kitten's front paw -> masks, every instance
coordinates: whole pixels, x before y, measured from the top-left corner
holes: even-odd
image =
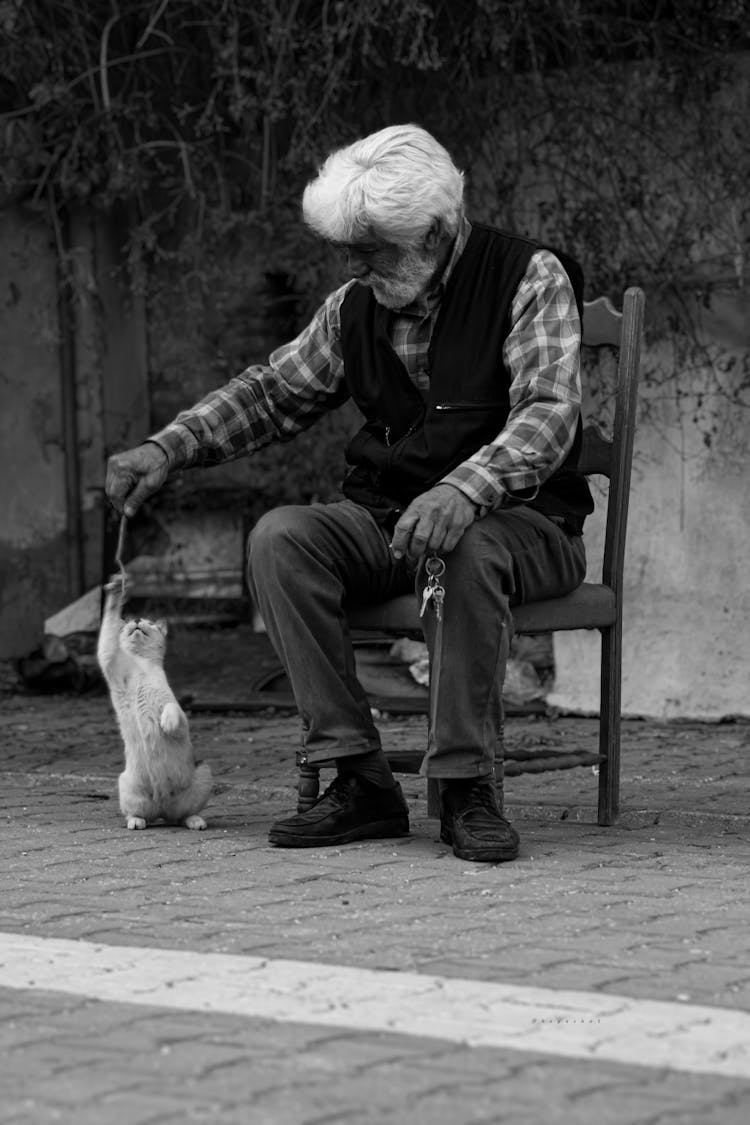
[[[160,724],[163,731],[168,734],[172,734],[179,730],[183,716],[183,712],[176,702],[169,702],[164,707],[160,719]]]
[[[141,830],[147,828],[147,823],[145,819],[134,816],[129,816],[127,819],[126,825],[129,830]]]
[[[205,830],[207,827],[207,823],[201,815],[194,814],[186,817],[183,822],[188,829],[195,830]]]

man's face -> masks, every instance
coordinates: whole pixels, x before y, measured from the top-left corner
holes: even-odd
[[[376,300],[385,307],[395,309],[408,305],[426,290],[438,267],[438,257],[424,248],[403,247],[373,237],[353,243],[337,244],[345,256],[349,272],[361,284],[371,288]]]

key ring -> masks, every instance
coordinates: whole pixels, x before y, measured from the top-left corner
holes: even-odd
[[[425,565],[425,572],[430,580],[436,580],[440,578],[445,571],[445,562],[439,557],[434,555],[427,558]]]
[[[419,616],[423,617],[430,601],[432,601],[438,623],[442,623],[443,604],[445,597],[445,588],[439,581],[445,571],[445,562],[438,556],[434,555],[427,558],[425,562],[425,572],[427,576],[427,581],[422,592],[422,603]]]

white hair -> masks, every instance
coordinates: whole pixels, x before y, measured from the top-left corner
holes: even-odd
[[[319,170],[318,177],[307,185],[302,200],[303,215],[307,225],[324,238],[333,242],[352,243],[373,235],[400,246],[418,245],[435,220],[440,220],[446,233],[452,237],[457,233],[463,213],[463,173],[457,169],[445,148],[430,134],[419,126],[408,124],[387,127],[331,154]]]

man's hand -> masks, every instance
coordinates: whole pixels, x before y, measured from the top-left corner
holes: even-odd
[[[466,529],[476,519],[476,507],[460,490],[451,485],[439,484],[416,498],[399,519],[395,527],[392,542],[392,550],[395,558],[401,558],[404,554],[416,560],[429,553],[449,552],[455,547]]]
[[[129,450],[111,456],[108,461],[105,488],[106,495],[115,508],[129,518],[135,514],[145,500],[158,491],[166,481],[169,472],[166,453],[155,443],[148,442]]]

